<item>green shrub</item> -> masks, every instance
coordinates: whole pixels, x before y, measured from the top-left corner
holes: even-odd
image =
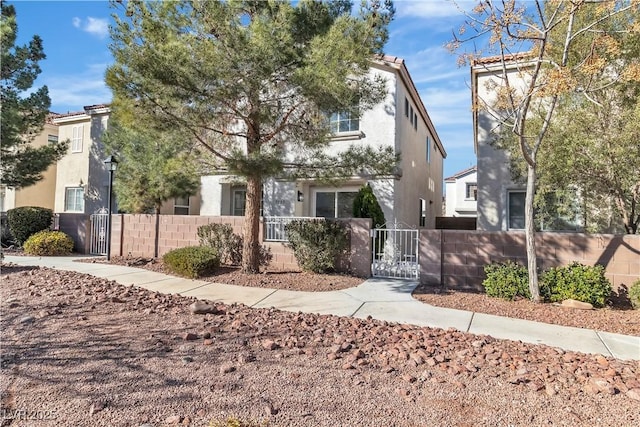
[[[493,263],[485,266],[484,271],[487,277],[482,283],[488,296],[500,298],[508,300],[513,300],[518,297],[531,298],[528,282],[528,272],[526,267],[509,260],[503,263]]]
[[[628,294],[630,301],[632,305],[635,310],[640,310],[640,279],[638,280],[637,280],[630,286]]]
[[[373,221],[373,228],[382,227],[385,223],[385,219],[384,214],[374,193],[369,184],[367,184],[359,190],[353,202],[353,216],[356,218],[371,218]]]
[[[220,260],[223,264],[237,265],[242,264],[243,239],[240,235],[234,234],[231,225],[227,224],[209,224],[198,227],[197,232],[201,246],[212,247],[219,254]],[[261,245],[259,256],[259,264],[266,267],[271,261],[273,256],[269,248]]]
[[[316,220],[297,220],[290,223],[286,226],[289,242],[288,246],[292,248],[296,259],[300,267],[304,270],[319,273],[331,271],[335,270],[336,261],[338,256],[346,250],[348,245],[348,234],[343,224],[334,221]]]
[[[7,211],[7,219],[10,231],[18,245],[22,245],[31,235],[43,230],[48,230],[51,226],[53,214],[51,209],[39,207],[18,207]]]
[[[567,266],[551,268],[541,276],[541,280],[548,289],[550,293],[549,298],[551,302],[556,302],[568,299],[572,299],[584,302],[590,303],[595,307],[603,307],[611,292],[611,284],[605,276],[605,269],[602,265],[588,266],[575,262]]]
[[[46,256],[58,256],[71,254],[74,246],[74,243],[70,236],[60,231],[55,231],[43,230],[31,235],[24,243],[24,252],[31,255]]]
[[[213,248],[201,246],[191,246],[171,250],[162,257],[166,268],[178,275],[194,279],[213,271],[220,265],[218,253]]]

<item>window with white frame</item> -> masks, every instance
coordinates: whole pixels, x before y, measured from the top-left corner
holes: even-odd
[[[178,197],[174,199],[174,215],[189,215],[190,213],[190,198],[188,197]]]
[[[76,125],[78,126],[73,126],[72,130],[71,147],[71,151],[75,153],[78,152],[82,152],[83,148],[83,131],[84,125]]]
[[[508,191],[508,229],[525,229],[525,197],[526,193],[523,191]]]
[[[66,187],[65,190],[65,212],[84,212],[84,187]]]
[[[315,217],[334,218],[349,218],[353,216],[353,203],[357,195],[358,189],[354,187],[355,188],[328,189],[317,189],[313,191],[313,212]]]
[[[426,200],[421,198],[419,200],[419,216],[420,220],[419,221],[420,227],[425,227],[426,225],[427,211],[427,207]]]
[[[478,190],[477,183],[466,183],[465,199],[468,200],[477,200],[477,194]]]
[[[48,144],[56,144],[58,141],[58,136],[56,135],[49,134],[47,137]]]
[[[359,119],[355,113],[347,112],[338,112],[330,115],[329,121],[331,133],[359,131]]]

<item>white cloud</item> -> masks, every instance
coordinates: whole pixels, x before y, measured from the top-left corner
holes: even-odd
[[[83,71],[74,74],[49,76],[43,79],[43,83],[48,86],[52,104],[51,110],[58,113],[65,113],[69,111],[80,111],[84,105],[91,105],[111,102],[112,95],[110,90],[106,85],[104,81],[104,76],[107,65],[106,63],[87,64]]]
[[[99,18],[89,17],[84,21],[77,17],[72,18],[72,23],[74,27],[79,28],[83,31],[96,36],[101,39],[107,37],[109,33],[108,20]]]

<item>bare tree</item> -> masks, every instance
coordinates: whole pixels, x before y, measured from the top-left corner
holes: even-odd
[[[533,301],[540,302],[537,267],[534,216],[534,199],[536,191],[538,155],[546,141],[559,100],[568,96],[582,96],[593,100],[591,94],[603,89],[600,79],[585,79],[581,77],[601,74],[608,64],[603,53],[614,48],[608,42],[605,29],[610,20],[620,18],[618,31],[638,31],[637,12],[638,4],[637,0],[612,0],[606,1],[570,0],[527,1],[509,0],[481,0],[471,13],[465,13],[466,21],[450,45],[451,50],[460,52],[460,63],[482,68],[492,64],[499,64],[499,69],[490,88],[494,96],[490,99],[475,99],[474,108],[490,115],[496,122],[495,134],[503,138],[506,131],[510,133],[519,149],[509,154],[520,155],[526,164],[525,230],[530,292]],[[638,78],[638,72],[626,72],[615,78]],[[470,54],[461,50],[470,41],[474,41],[474,49]],[[484,49],[475,48],[480,43]]]

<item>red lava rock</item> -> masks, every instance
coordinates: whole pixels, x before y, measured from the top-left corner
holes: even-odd
[[[203,342],[203,344],[208,346],[213,344],[214,342],[214,340],[210,339],[204,339]]]
[[[405,382],[413,383],[417,381],[417,379],[416,377],[409,374],[406,374],[402,376],[403,380],[407,381]]]
[[[396,392],[399,396],[403,397],[405,397],[409,396],[410,392],[409,390],[402,388],[398,388],[397,390],[396,388]]]
[[[198,339],[198,335],[193,333],[186,333],[183,335],[183,339],[186,341],[191,341],[196,340]]]
[[[231,364],[227,363],[226,363],[220,366],[220,373],[223,374],[234,372],[236,369],[236,367]]]
[[[274,341],[269,339],[262,341],[262,347],[265,349],[270,350],[274,350],[279,348],[280,346]]]
[[[626,392],[626,396],[634,400],[640,401],[640,388],[632,388],[634,389],[630,389]]]
[[[166,423],[164,424],[177,424],[181,422],[182,421],[182,417],[179,415],[174,415],[167,417],[164,422]]]

